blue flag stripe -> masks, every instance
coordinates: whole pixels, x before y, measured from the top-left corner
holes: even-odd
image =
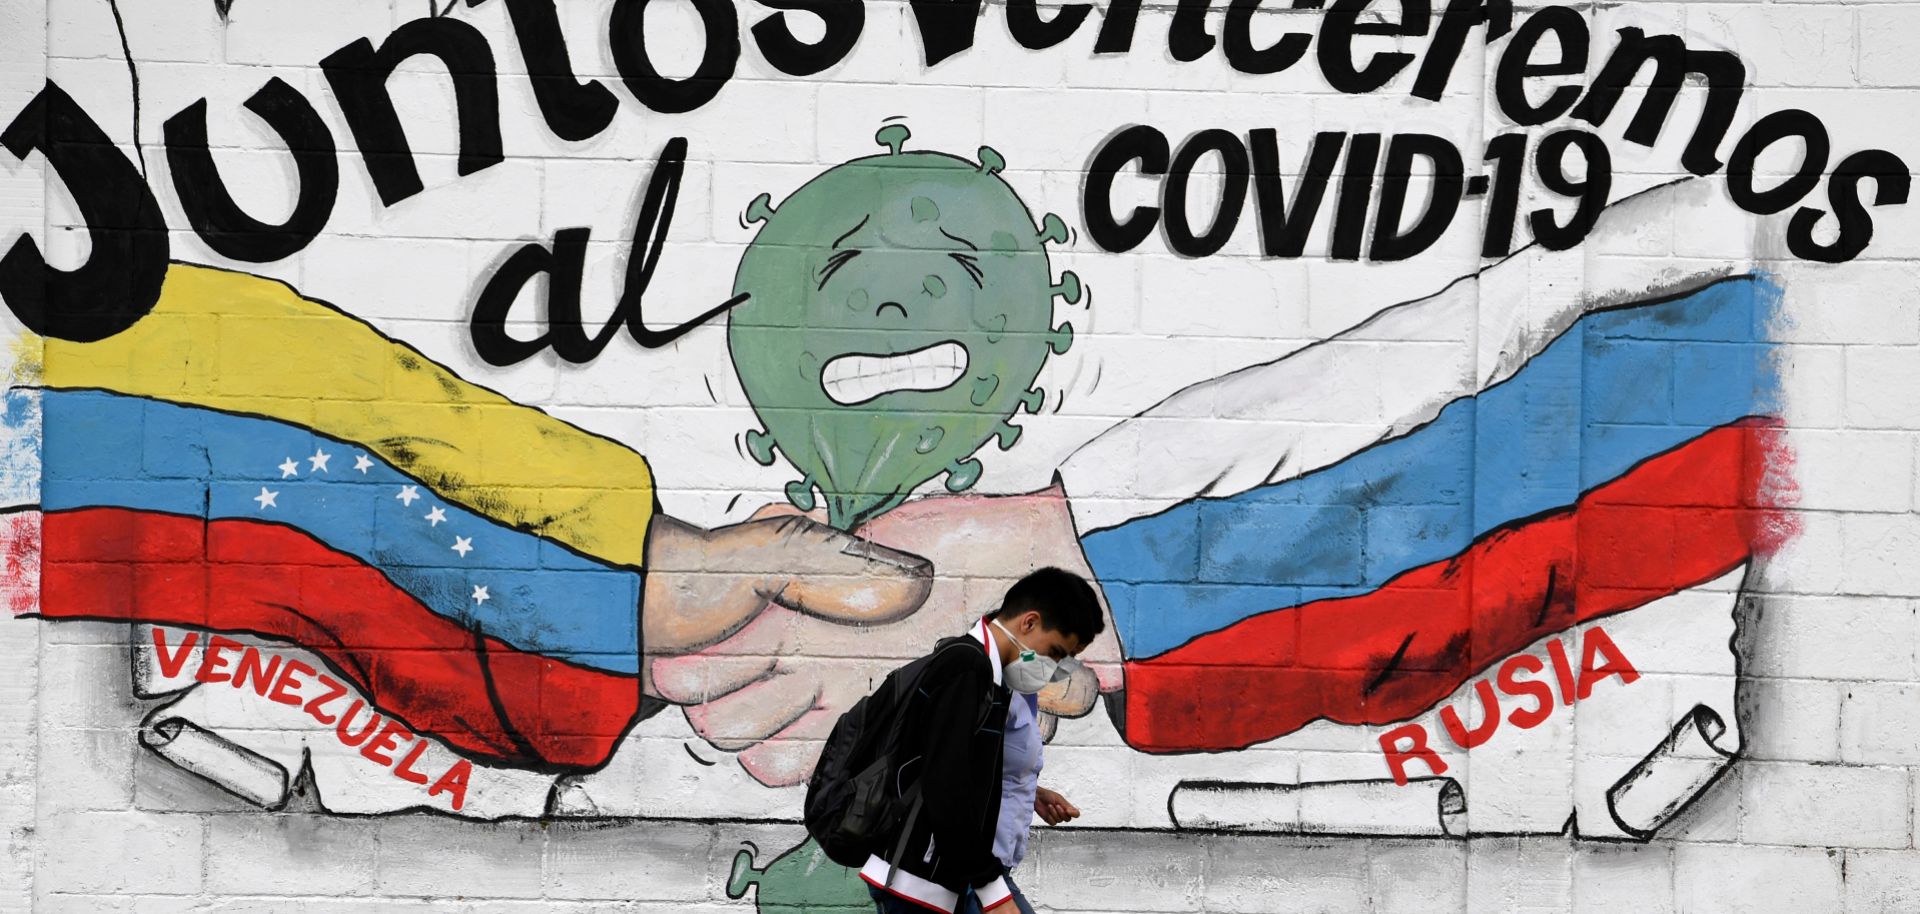
[[[1447,405],[1432,423],[1309,475],[1224,498],[1195,500],[1085,537],[1084,552],[1115,606],[1117,624],[1128,657],[1148,658],[1258,613],[1316,600],[1371,592],[1405,571],[1458,555],[1491,529],[1574,503],[1582,493],[1621,476],[1636,464],[1730,421],[1777,412],[1773,348],[1765,335],[1780,293],[1765,280],[1744,277],[1721,282],[1682,298],[1588,315],[1504,383]]]

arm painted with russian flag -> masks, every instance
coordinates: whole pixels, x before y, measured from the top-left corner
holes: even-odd
[[[8,391],[5,416],[19,430],[42,429],[40,502],[10,515],[9,554],[39,549],[40,591],[15,614],[157,623],[278,638],[307,647],[384,712],[478,760],[538,770],[571,771],[603,764],[653,696],[649,663],[727,639],[768,605],[838,621],[884,621],[910,613],[926,598],[929,564],[793,517],[704,531],[659,515],[648,465],[638,453],[467,382],[353,317],[269,279],[175,264],[154,310],[128,330],[99,342],[44,341],[40,386]]]
[[[1717,184],[1693,180],[1614,205],[1581,248],[1554,253],[1535,246],[1427,298],[1390,308],[1346,332],[1282,358],[1185,389],[1081,448],[1061,470],[1084,552],[1112,608],[1124,653],[1125,694],[1115,711],[1130,745],[1149,751],[1226,750],[1279,738],[1321,718],[1356,725],[1400,721],[1429,709],[1470,678],[1541,637],[1708,582],[1777,545],[1784,527],[1771,511],[1768,469],[1779,462],[1773,349],[1767,338],[1780,290],[1739,257],[1709,263],[1635,254],[1643,226],[1677,212],[1736,215]]]

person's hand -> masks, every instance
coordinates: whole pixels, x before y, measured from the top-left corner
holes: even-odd
[[[1057,825],[1081,816],[1080,810],[1057,792],[1043,787],[1038,787],[1034,803],[1035,811],[1048,825]]]
[[[879,544],[933,559],[939,571],[921,608],[907,616],[875,611],[866,621],[891,623],[844,625],[829,614],[797,611],[778,605],[739,617],[748,622],[723,640],[693,652],[656,652],[652,639],[654,604],[648,601],[649,665],[654,695],[683,706],[693,730],[719,750],[739,752],[739,762],[759,782],[774,786],[797,784],[810,773],[826,736],[841,713],[874,688],[889,671],[927,652],[941,638],[963,633],[976,618],[995,607],[1011,583],[1038,567],[1054,565],[1092,578],[1073,528],[1064,493],[1058,487],[1022,496],[939,496],[905,503],[857,532]],[[1081,716],[1091,711],[1101,690],[1120,686],[1118,642],[1110,620],[1105,633],[1081,655],[1089,668],[1074,679],[1050,686],[1038,696],[1044,733],[1057,716]],[[792,564],[782,567],[796,585],[812,587],[811,574]],[[791,507],[764,508],[762,515],[795,515]]]

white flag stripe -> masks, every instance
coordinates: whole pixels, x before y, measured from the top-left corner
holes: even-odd
[[[1345,332],[1280,359],[1187,387],[1075,450],[1059,470],[1082,534],[1148,515],[1201,495],[1224,497],[1322,469],[1382,440],[1403,436],[1435,418],[1447,404],[1505,381],[1587,312],[1623,302],[1695,290],[1721,278],[1747,271],[1757,263],[1755,238],[1772,229],[1741,212],[1726,213],[1753,230],[1728,240],[1723,258],[1676,262],[1671,256],[1643,254],[1641,236],[1650,222],[1665,219],[1674,209],[1717,212],[1734,206],[1712,182],[1691,179],[1610,206],[1581,247],[1555,252],[1532,246],[1474,276],[1462,277],[1434,296],[1390,307]]]

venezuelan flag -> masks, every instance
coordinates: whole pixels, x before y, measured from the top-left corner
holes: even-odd
[[[209,268],[174,265],[155,309],[127,331],[98,342],[44,341],[43,385],[8,391],[5,417],[18,427],[38,413],[43,431],[41,502],[12,517],[13,530],[38,529],[42,591],[32,612],[45,617],[160,623],[286,639],[315,652],[389,715],[482,761],[566,771],[603,763],[639,713],[643,550],[655,504],[649,468],[640,454],[474,385],[349,315],[273,281]]]

